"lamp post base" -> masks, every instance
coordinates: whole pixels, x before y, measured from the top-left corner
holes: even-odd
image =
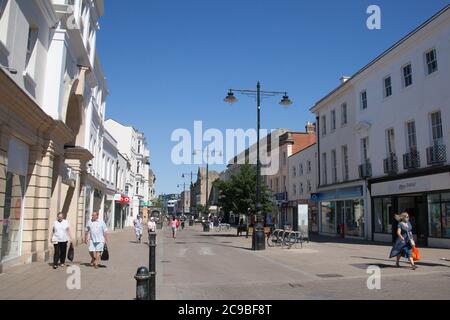
[[[266,249],[265,246],[266,241],[265,237],[264,228],[264,224],[260,222],[256,222],[258,223],[255,223],[254,230],[252,236],[252,250],[257,251],[262,251]]]

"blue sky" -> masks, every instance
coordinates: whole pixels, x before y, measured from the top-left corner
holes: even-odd
[[[352,74],[449,3],[443,0],[386,0],[382,1],[350,0],[226,0],[130,0],[126,1],[108,0],[98,36],[98,48],[110,89],[107,105],[107,117],[134,126],[146,135],[150,146],[152,166],[157,176],[157,193],[178,193],[177,184],[183,184],[181,174],[197,170],[197,166],[175,166],[171,160],[171,151],[175,143],[170,140],[173,130],[181,127],[193,131],[194,120],[202,120],[204,128],[230,129],[237,128],[256,128],[254,99],[242,97],[239,103],[231,107],[223,102],[228,88],[254,88],[258,79],[265,90],[288,91],[295,104],[289,109],[280,108],[277,99],[264,100],[262,108],[262,128],[286,128],[302,131],[306,122],[314,120],[308,109],[318,100],[338,85],[340,76]],[[370,30],[366,28],[367,9],[370,4],[379,5],[382,11],[382,30]],[[223,166],[213,166],[213,169],[222,170]]]

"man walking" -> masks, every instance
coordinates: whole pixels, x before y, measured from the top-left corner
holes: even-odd
[[[138,214],[136,218],[133,223],[134,223],[135,232],[136,236],[138,242],[141,243],[141,239],[143,231],[143,220],[139,214]]]
[[[89,244],[89,252],[92,259],[90,265],[97,269],[98,269],[101,255],[107,242],[107,227],[103,220],[99,220],[97,212],[93,212],[91,220],[87,223],[85,237],[86,244]]]

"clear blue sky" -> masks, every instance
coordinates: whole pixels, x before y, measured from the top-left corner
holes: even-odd
[[[157,193],[178,193],[177,184],[183,184],[182,173],[198,170],[196,166],[174,166],[171,161],[171,151],[174,144],[170,139],[173,130],[177,128],[192,129],[194,120],[202,120],[205,128],[255,128],[255,100],[243,97],[237,105],[231,107],[223,102],[228,88],[254,88],[257,80],[261,80],[264,90],[288,91],[295,104],[286,110],[277,105],[277,99],[263,101],[262,128],[288,128],[302,131],[307,120],[314,120],[308,109],[318,100],[338,85],[340,76],[352,74],[450,2],[442,0],[385,0],[381,1],[351,0],[318,0],[314,1],[294,0],[130,0],[126,1],[106,0],[106,14],[101,21],[101,29],[98,35],[98,48],[109,84],[110,94],[107,104],[107,117],[132,125],[145,133],[149,142],[152,166],[157,176]],[[371,31],[366,28],[367,7],[372,4],[380,5],[382,12],[382,30]]]

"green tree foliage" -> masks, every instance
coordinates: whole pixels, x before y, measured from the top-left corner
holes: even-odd
[[[249,208],[251,212],[256,212],[255,203],[256,205],[256,167],[247,164],[242,166],[241,167],[239,173],[230,177],[232,178],[228,181],[217,180],[213,183],[219,192],[218,204],[222,207],[225,212],[231,212],[238,214],[249,214]],[[263,208],[262,214],[272,212],[273,206],[273,197],[271,192],[267,186],[261,180],[261,203]]]

